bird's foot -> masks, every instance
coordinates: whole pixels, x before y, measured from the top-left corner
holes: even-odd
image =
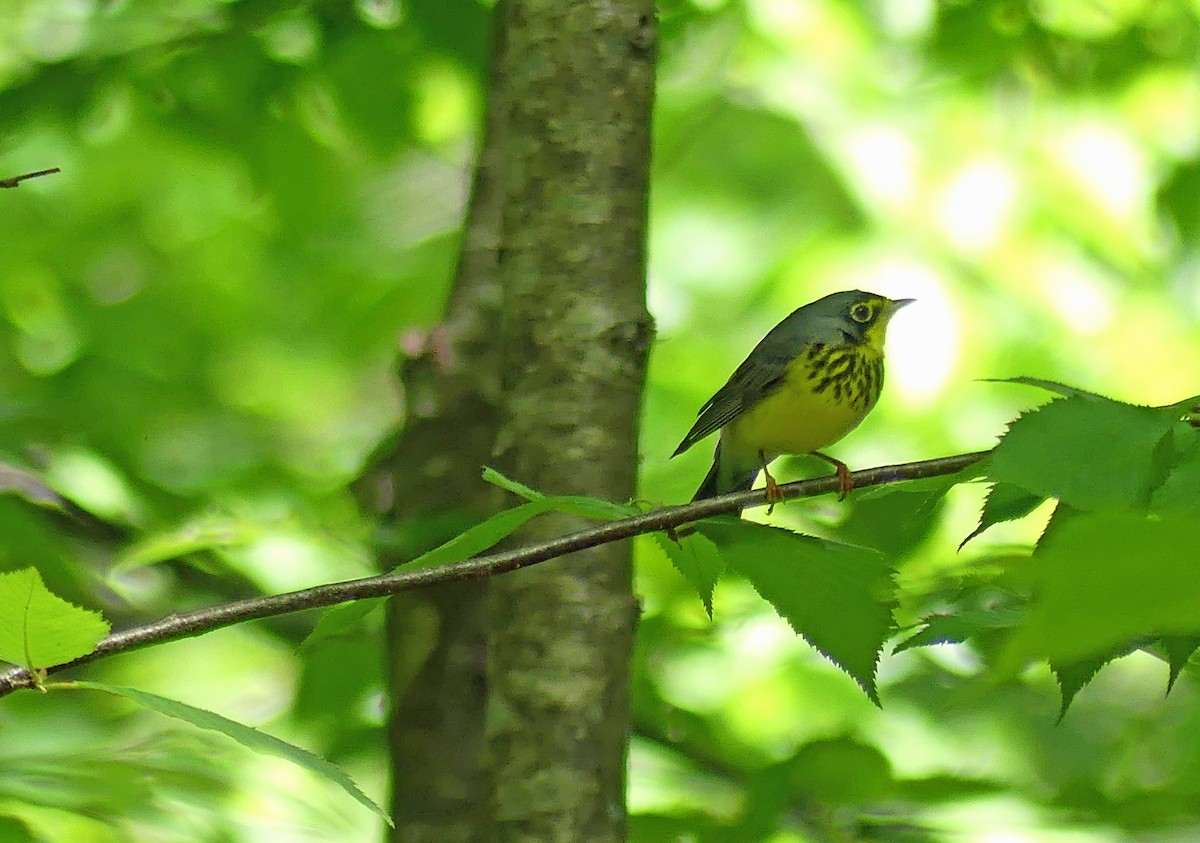
[[[760,450],[760,457],[763,461],[763,472],[766,486],[765,491],[765,498],[768,505],[767,516],[771,515],[773,511],[775,504],[784,500],[784,495],[780,487],[768,470],[767,462]]]
[[[839,464],[836,469],[839,485],[839,494],[838,498],[839,502],[844,501],[853,487],[853,480],[848,468],[845,464]]]
[[[819,452],[811,452],[816,456],[832,465],[835,469],[838,480],[839,493],[838,498],[839,502],[845,500],[849,493],[853,488],[853,479],[846,464],[841,461]]]

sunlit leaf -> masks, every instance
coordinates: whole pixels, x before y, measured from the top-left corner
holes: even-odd
[[[1055,497],[1084,511],[1107,507],[1145,507],[1156,479],[1155,452],[1176,421],[1175,414],[1170,408],[1141,407],[1093,397],[1069,397],[1055,400],[1018,418],[995,449],[989,461],[989,478],[995,482],[1015,485],[1036,496]]]
[[[640,514],[640,510],[636,507],[584,496],[555,496],[544,498],[553,510],[561,513],[591,520],[604,521],[616,520]]]
[[[0,659],[30,668],[41,668],[63,663],[91,652],[99,641],[109,632],[110,626],[99,613],[80,608],[60,598],[47,589],[36,569],[27,568],[0,575]]]
[[[1096,393],[1050,380],[1024,376],[1009,378],[991,378],[981,379],[985,382],[998,383],[1011,383],[1037,387],[1057,394],[1064,397],[1083,397],[1096,398],[1107,401],[1108,399]]]
[[[747,578],[755,588],[799,634],[857,681],[872,701],[878,703],[874,672],[884,643],[893,628],[894,586],[891,563],[883,553],[870,549],[828,541],[755,523],[708,520],[697,523],[697,530],[715,543],[729,567]]]

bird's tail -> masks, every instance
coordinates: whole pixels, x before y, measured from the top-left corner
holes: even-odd
[[[722,449],[719,441],[715,450],[712,466],[691,501],[695,501],[731,492],[748,490],[752,488],[759,470],[757,466],[749,470],[735,470],[733,466],[725,466],[722,462]]]

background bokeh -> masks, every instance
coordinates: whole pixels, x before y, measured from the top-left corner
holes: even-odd
[[[489,8],[472,0],[241,0],[13,0],[0,8],[0,177],[57,165],[64,171],[0,193],[0,451],[6,461],[44,471],[55,486],[110,522],[110,531],[72,530],[22,500],[0,498],[0,568],[37,565],[52,588],[121,624],[252,592],[281,590],[374,572],[370,525],[347,490],[375,446],[402,423],[406,397],[391,372],[413,331],[436,323],[453,270],[483,95]],[[641,497],[652,502],[686,501],[707,468],[707,446],[667,459],[702,404],[767,330],[797,305],[851,287],[918,299],[891,327],[888,385],[878,410],[834,452],[858,468],[989,447],[1037,391],[982,380],[1025,375],[1059,380],[1135,403],[1166,404],[1200,392],[1200,4],[1186,0],[668,0],[660,5],[661,49],[651,200],[650,305],[659,327],[645,400]],[[1200,835],[1200,712],[1194,679],[1186,673],[1168,698],[1164,665],[1140,652],[1105,668],[1059,724],[1058,690],[1044,667],[1001,683],[972,647],[944,646],[883,656],[878,711],[846,676],[814,653],[741,581],[718,585],[713,621],[651,540],[638,541],[639,635],[629,789],[635,840],[773,841],[918,840],[982,843],[1169,843]],[[104,698],[24,694],[0,703],[0,830],[55,840],[376,840],[376,820],[324,782]],[[298,742],[346,766],[372,795],[385,792],[377,627],[299,652],[311,616],[235,628],[102,663],[92,675],[183,699]],[[771,523],[901,550],[902,622],[912,622],[999,554],[1025,552],[1047,510],[955,550],[974,525],[983,490],[966,486],[927,510],[824,498],[777,508]],[[826,471],[824,464],[792,459],[784,477]]]

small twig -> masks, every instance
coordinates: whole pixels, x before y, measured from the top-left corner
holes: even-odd
[[[116,654],[150,645],[194,636],[244,621],[328,606],[360,599],[380,597],[441,583],[477,579],[513,571],[584,549],[646,533],[669,530],[702,518],[767,504],[762,490],[732,493],[614,521],[549,540],[433,568],[413,570],[404,569],[378,576],[317,586],[294,592],[242,600],[173,615],[105,637],[93,652],[71,661],[44,669],[45,676]],[[855,489],[908,480],[953,474],[979,461],[990,452],[984,451],[859,471],[852,474]],[[840,490],[839,477],[831,476],[780,485],[778,489],[784,499],[814,496]],[[20,688],[37,687],[37,677],[19,666],[0,673],[0,698]]]
[[[54,167],[48,169],[32,172],[9,178],[0,179],[0,188],[15,188],[19,186],[21,182],[31,179],[51,174],[60,173],[62,170],[58,167]]]

